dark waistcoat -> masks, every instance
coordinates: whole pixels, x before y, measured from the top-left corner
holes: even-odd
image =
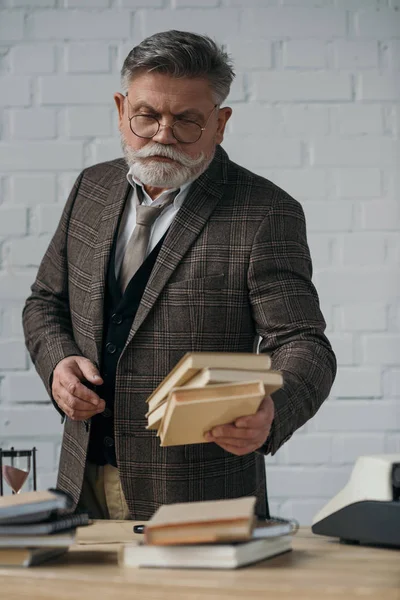
[[[104,310],[104,323],[102,355],[100,372],[105,383],[95,389],[98,395],[106,401],[106,408],[103,413],[96,415],[92,418],[91,430],[87,457],[89,461],[99,465],[110,464],[117,467],[114,438],[114,402],[115,380],[117,364],[127,338],[145,288],[166,234],[161,239],[131,279],[123,295],[115,275],[115,255],[117,235],[116,235],[110,255],[105,293]]]

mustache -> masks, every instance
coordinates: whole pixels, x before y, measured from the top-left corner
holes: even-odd
[[[191,168],[199,166],[204,160],[205,156],[202,151],[197,158],[192,158],[177,151],[173,147],[156,143],[145,146],[138,150],[129,149],[133,158],[138,159],[149,158],[153,156],[158,156],[168,158],[174,160],[184,166]]]

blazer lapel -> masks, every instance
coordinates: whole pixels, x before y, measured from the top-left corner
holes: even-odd
[[[125,349],[151,310],[164,287],[186,253],[195,241],[223,195],[224,189],[224,182],[215,177],[215,171],[220,171],[220,159],[223,152],[220,148],[210,168],[193,183],[186,199],[177,214],[161,248],[144,292],[127,340]]]
[[[112,185],[106,204],[102,212],[98,233],[97,241],[94,254],[91,287],[91,303],[92,301],[91,313],[93,324],[93,333],[97,349],[98,359],[100,363],[103,331],[104,307],[104,299],[106,283],[106,276],[109,259],[112,246],[120,218],[127,198],[132,188],[124,175]]]

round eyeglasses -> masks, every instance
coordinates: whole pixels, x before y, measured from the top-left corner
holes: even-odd
[[[219,105],[215,104],[203,127],[195,121],[184,119],[180,119],[176,121],[171,125],[161,125],[160,121],[154,116],[146,114],[138,114],[128,117],[129,122],[132,133],[138,137],[146,139],[150,139],[157,135],[161,128],[166,127],[170,127],[174,138],[181,143],[188,144],[197,142],[206,128],[212,114]],[[129,101],[127,93],[126,96],[129,106],[132,106]]]

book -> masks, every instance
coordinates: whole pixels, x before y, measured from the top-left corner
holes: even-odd
[[[54,548],[54,547],[43,547],[39,548],[0,548],[0,567],[28,567],[37,565],[64,554],[68,551],[67,547]]]
[[[265,395],[264,385],[259,381],[252,382],[241,382],[230,384],[218,384],[201,388],[181,388],[173,390],[168,400],[164,415],[158,430],[161,446],[166,446],[201,443],[207,443],[204,434],[215,426],[233,422],[238,418],[256,413]]]
[[[0,535],[0,548],[11,548],[18,547],[16,548],[39,547],[68,547],[76,542],[76,529],[71,529],[63,532],[44,535],[30,535],[28,534],[23,536],[11,535]]]
[[[253,540],[245,542],[220,544],[207,544],[164,546],[147,545],[142,543],[138,544],[131,543],[123,545],[120,550],[118,559],[120,565],[134,567],[188,568],[229,569],[233,569],[257,562],[291,550],[292,546],[292,537],[288,535],[274,538]]]
[[[51,488],[50,490],[25,492],[8,496],[0,496],[0,524],[34,523],[48,519],[55,514],[63,514],[71,509],[73,503],[69,495],[63,491]]]
[[[58,517],[48,521],[36,523],[16,524],[0,524],[0,536],[10,535],[15,536],[22,536],[41,535],[52,534],[60,531],[69,530],[78,527],[89,525],[91,522],[87,513],[81,513],[79,514],[72,514]]]
[[[253,495],[234,499],[179,503],[161,505],[147,523],[144,532],[144,542],[149,545],[159,545],[192,544],[249,540],[254,526],[254,510],[256,499]]]
[[[271,369],[271,359],[269,355],[265,354],[243,353],[217,352],[193,352],[191,353],[186,353],[147,399],[148,407],[148,412],[154,410],[158,405],[169,393],[175,387],[180,387],[183,385],[201,370],[206,367],[264,371]]]
[[[240,369],[223,369],[205,368],[200,371],[185,384],[184,388],[193,387],[197,388],[224,382],[228,383],[254,380],[258,380],[264,383],[265,394],[269,395],[282,386],[283,380],[280,372],[271,370],[267,371],[251,371]],[[167,398],[160,403],[156,409],[147,413],[148,424],[146,429],[158,429],[165,412],[167,403]]]

